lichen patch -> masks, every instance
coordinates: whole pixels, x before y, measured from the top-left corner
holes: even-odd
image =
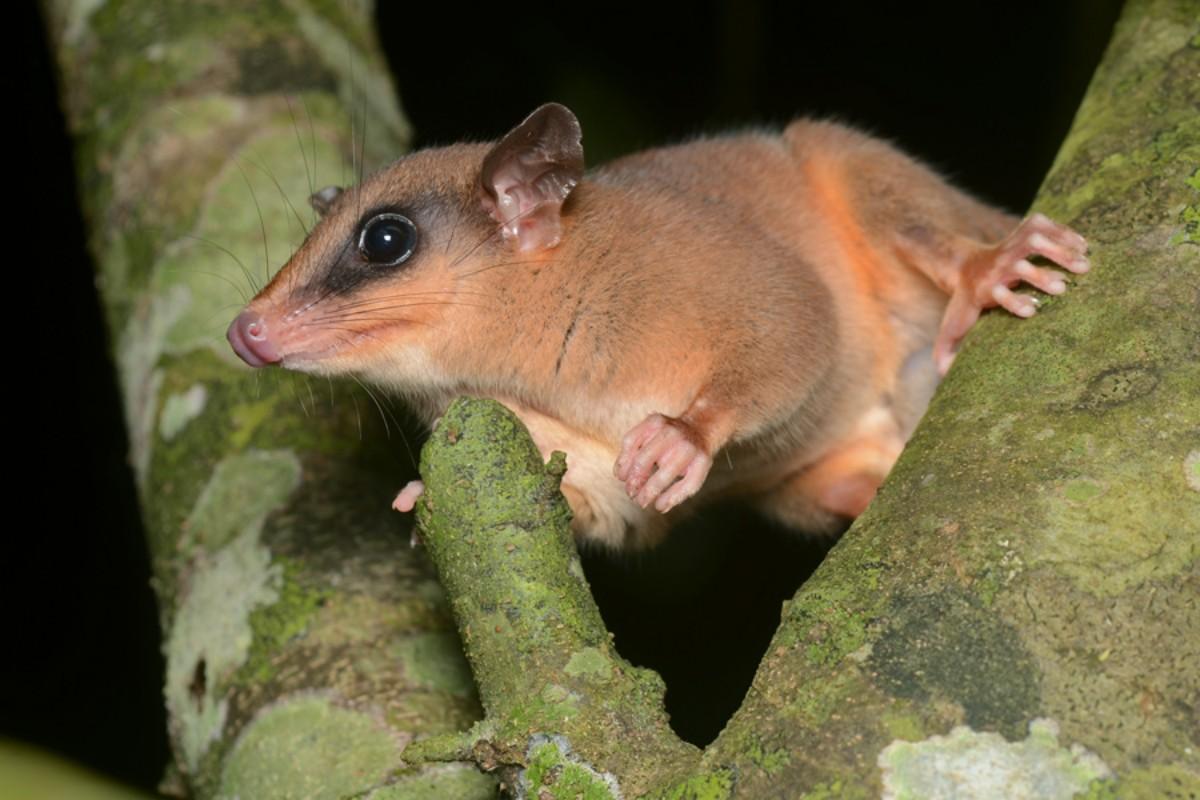
[[[1112,777],[1112,773],[1102,760],[1079,745],[1065,747],[1059,744],[1057,726],[1050,720],[1041,719],[1031,722],[1028,738],[1012,743],[995,733],[979,733],[965,726],[956,727],[946,736],[934,736],[920,742],[895,741],[879,754],[884,800],[990,800],[1001,797],[1014,800],[1068,800],[1087,790],[1090,782]]]
[[[269,551],[258,543],[258,530],[248,529],[214,554],[201,560],[192,574],[189,588],[173,620],[167,646],[166,702],[187,769],[194,771],[210,745],[220,737],[227,713],[227,704],[218,687],[219,682],[238,668],[248,656],[252,641],[250,615],[257,607],[272,603],[277,599],[281,571],[271,564]]]
[[[225,458],[216,467],[209,482],[205,485],[189,518],[187,527],[192,544],[212,550],[249,528],[258,529],[269,512],[279,507],[299,484],[301,469],[298,459],[289,451],[250,451]]]
[[[253,452],[225,459],[218,465],[190,515],[188,529],[197,547],[166,644],[167,664],[165,694],[172,727],[176,730],[186,768],[195,771],[210,745],[220,737],[228,712],[223,683],[248,659],[253,639],[251,616],[256,609],[276,602],[283,578],[281,567],[272,563],[270,552],[259,542],[265,515],[285,502],[299,481],[300,464],[290,452]],[[254,488],[243,497],[247,486]]]
[[[168,442],[179,433],[194,419],[202,413],[207,401],[207,391],[203,384],[198,383],[191,386],[186,392],[170,394],[164,402],[159,421],[159,435]]]
[[[191,292],[184,286],[175,286],[153,297],[147,306],[131,315],[120,337],[116,350],[130,442],[131,456],[139,484],[144,485],[152,451],[154,423],[158,410],[157,401],[163,378],[157,366],[163,351],[163,342],[167,334],[184,315],[192,302]]]
[[[397,764],[407,737],[396,735],[368,714],[339,707],[327,697],[315,693],[286,699],[266,707],[249,723],[235,742],[223,769],[218,799],[303,797],[336,799],[356,795],[381,783]]]

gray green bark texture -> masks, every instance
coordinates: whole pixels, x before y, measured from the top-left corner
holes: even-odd
[[[79,184],[122,391],[165,638],[167,673],[164,690],[175,762],[167,789],[200,797],[494,798],[496,780],[463,763],[406,767],[400,753],[415,736],[459,730],[479,717],[479,702],[442,592],[425,557],[411,549],[399,516],[387,511],[394,490],[416,472],[388,410],[355,388],[250,373],[231,358],[221,330],[237,309],[299,243],[312,219],[305,198],[323,184],[345,185],[403,152],[410,135],[373,39],[370,3],[293,1],[174,3],[55,1],[44,6],[57,56],[67,116],[76,138]]]
[[[367,88],[374,143],[404,132],[365,40],[363,21],[321,4],[259,4],[253,18],[206,9],[140,12],[130,3],[61,5],[54,23],[72,122],[80,138],[80,173],[125,390],[168,641],[167,697],[179,770],[196,796],[453,797],[427,780],[485,797],[496,790],[461,765],[473,760],[516,795],[539,798],[1187,798],[1200,794],[1200,135],[1200,7],[1195,2],[1131,1],[1035,206],[1090,238],[1094,268],[1066,297],[1049,299],[1033,323],[990,314],[974,332],[881,494],[789,604],[744,704],[704,752],[678,741],[665,722],[658,677],[625,663],[613,649],[578,568],[557,483],[563,461],[543,462],[511,415],[487,401],[457,402],[431,437],[421,463],[428,490],[418,509],[426,544],[449,597],[485,717],[463,733],[478,711],[438,587],[378,509],[399,483],[373,447],[358,442],[352,402],[323,402],[304,385],[259,383],[233,368],[218,339],[229,294],[199,270],[237,277],[238,267],[205,250],[208,238],[235,252],[286,251],[290,209],[259,197],[266,235],[244,199],[263,165],[286,194],[312,183],[296,165],[354,140],[332,98],[350,84]]]

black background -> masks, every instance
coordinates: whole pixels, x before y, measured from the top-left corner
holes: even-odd
[[[470,11],[450,3],[382,3],[378,23],[408,116],[423,146],[467,138],[495,138],[546,99],[569,104],[581,117],[590,162],[701,132],[754,124],[781,124],[797,114],[831,115],[889,137],[984,198],[1018,212],[1027,206],[1054,155],[1111,30],[1117,2],[1004,2],[882,11],[865,3],[817,3],[750,2],[579,6],[571,11],[528,4]],[[54,80],[36,16],[20,4],[18,96],[26,141],[16,157],[34,172],[9,192],[31,215],[33,226],[8,232],[21,246],[10,252],[9,317],[10,386],[10,463],[19,477],[10,497],[6,555],[0,560],[5,624],[0,696],[0,735],[37,743],[143,787],[154,787],[167,757],[156,615],[125,451],[124,435],[75,194],[70,146],[55,100]],[[751,524],[737,508],[714,511],[710,527],[679,531],[664,552],[637,558],[589,557],[587,571],[623,654],[664,672],[672,718],[683,735],[704,744],[739,701],[780,609],[825,546]]]

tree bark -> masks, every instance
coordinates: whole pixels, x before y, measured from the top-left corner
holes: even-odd
[[[702,798],[1013,797],[1190,797],[1200,786],[1200,284],[1200,16],[1195,2],[1131,1],[1034,207],[1074,227],[1091,240],[1094,271],[1027,323],[991,314],[975,330],[882,493],[790,603],[742,708],[704,752],[678,741],[666,725],[657,676],[629,666],[613,651],[578,568],[555,483],[562,463],[545,464],[504,410],[487,402],[457,403],[426,446],[420,516],[429,551],[447,588],[486,719],[458,734],[479,713],[442,600],[423,560],[402,547],[392,521],[374,514],[402,479],[376,445],[358,445],[353,400],[327,404],[304,384],[262,384],[234,368],[210,320],[230,295],[199,270],[239,279],[239,267],[208,251],[210,238],[248,261],[260,246],[282,254],[293,211],[266,196],[306,194],[304,168],[357,141],[331,96],[364,85],[373,111],[387,107],[372,51],[355,56],[353,80],[342,55],[365,44],[365,24],[294,1],[256,6],[254,18],[183,7],[163,20],[120,2],[72,19],[65,9],[54,25],[79,150],[81,181],[118,353],[168,641],[167,698],[179,771],[197,796],[441,796],[486,796],[495,790],[460,765],[473,760],[518,796]],[[381,112],[367,147],[404,137],[398,114]],[[195,46],[215,25],[229,35],[218,48]]]
[[[165,638],[167,703],[175,767],[167,788],[199,797],[360,797],[386,785],[386,796],[495,797],[495,781],[464,764],[406,768],[399,754],[412,737],[461,729],[479,717],[478,700],[441,590],[423,554],[410,548],[399,516],[386,511],[394,490],[415,472],[392,411],[356,389],[278,375],[254,375],[233,358],[221,333],[236,309],[297,245],[313,221],[305,198],[323,185],[349,183],[402,152],[409,134],[373,38],[370,3],[270,2],[148,3],[121,0],[100,4],[47,3],[68,118],[77,141],[79,184],[121,384]]]

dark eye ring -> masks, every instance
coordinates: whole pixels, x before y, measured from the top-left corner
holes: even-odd
[[[358,244],[359,252],[366,261],[376,266],[395,266],[407,260],[415,250],[417,242],[417,227],[411,220],[401,214],[388,212],[376,215],[361,227]]]

